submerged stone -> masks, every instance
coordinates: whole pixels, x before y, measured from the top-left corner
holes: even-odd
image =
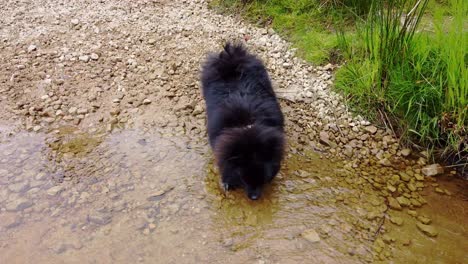
[[[400,226],[403,225],[403,221],[404,222],[402,218],[394,216],[393,216],[391,217],[390,218],[390,222],[391,222],[396,225]]]
[[[315,229],[308,229],[301,233],[301,236],[305,239],[313,243],[319,242],[320,240],[320,238],[318,234]]]
[[[388,197],[388,199],[389,207],[396,210],[402,210],[402,208],[400,204],[397,199],[396,199],[392,197]]]
[[[418,222],[416,224],[419,230],[421,231],[428,236],[432,237],[436,237],[438,235],[438,231],[432,226],[428,225]]]

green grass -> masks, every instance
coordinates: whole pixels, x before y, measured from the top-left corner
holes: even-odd
[[[352,28],[354,23],[354,14],[359,12],[345,6],[336,9],[339,1],[297,0],[258,0],[250,1],[228,0],[215,0],[211,2],[211,6],[218,8],[225,12],[234,13],[241,9],[243,16],[253,23],[262,26],[269,26],[282,35],[288,38],[295,46],[303,57],[310,62],[320,65],[330,62],[337,62],[336,50],[338,43],[336,36],[337,27]],[[362,0],[346,0],[350,5],[355,2],[362,2]],[[357,7],[355,8],[360,10],[364,7]]]
[[[468,76],[467,65],[468,33],[465,26],[468,9],[468,1],[458,0],[450,0],[450,22],[446,24],[444,16],[446,9],[436,10],[432,14],[435,33],[417,32],[417,27],[406,28],[410,23],[400,26],[401,12],[408,13],[418,0],[388,0],[385,7],[377,4],[374,11],[377,16],[371,14],[366,22],[358,26],[358,36],[345,37],[340,39],[342,50],[347,61],[346,65],[337,72],[336,88],[344,93],[358,112],[382,121],[388,126],[394,128],[408,140],[419,145],[460,154],[460,158],[466,159],[467,145],[467,85]],[[419,7],[414,10],[413,17],[406,17],[418,25],[426,9],[425,1],[420,1]],[[359,42],[351,45],[347,42],[353,40]],[[371,115],[365,114],[372,109]]]

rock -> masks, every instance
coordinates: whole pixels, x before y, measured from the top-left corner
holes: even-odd
[[[91,53],[90,58],[93,60],[98,60],[99,59],[99,55],[95,53]]]
[[[47,194],[51,196],[54,196],[61,192],[63,189],[64,188],[60,185],[59,185],[52,187],[47,190]]]
[[[110,223],[112,219],[111,214],[107,213],[99,212],[93,212],[88,215],[88,221],[92,223],[100,225],[104,225]]]
[[[347,147],[346,145],[343,153],[343,154],[349,158],[351,158],[353,155],[353,151],[352,147],[351,147],[347,145]]]
[[[77,25],[79,24],[79,20],[75,18],[76,19],[73,19],[70,21],[72,25],[76,26]]]
[[[368,212],[367,216],[366,214],[366,219],[370,220],[374,220],[380,218],[382,218],[383,214],[378,211],[370,211],[372,212]]]
[[[134,223],[134,226],[136,230],[142,230],[147,227],[148,223],[145,219],[140,217],[141,218],[137,218]]]
[[[399,226],[403,225],[403,219],[399,217],[393,216],[391,216],[389,220],[390,220],[390,222],[394,224]]]
[[[148,105],[152,103],[153,102],[149,99],[144,99],[143,102],[144,105]]]
[[[433,164],[426,166],[423,168],[421,170],[422,173],[427,176],[433,176],[441,174],[445,173],[444,172],[444,168],[439,164]]]
[[[415,185],[411,183],[408,183],[407,185],[408,189],[412,192],[416,191],[417,189]]]
[[[417,181],[424,181],[424,176],[420,175],[422,174],[416,173],[414,176]]]
[[[320,240],[320,238],[318,234],[315,229],[308,229],[301,233],[301,236],[305,239],[313,243],[319,242]]]
[[[418,229],[428,236],[432,237],[436,237],[438,235],[438,231],[432,226],[428,225],[418,222],[416,224]]]
[[[179,100],[175,106],[174,107],[174,111],[178,111],[187,109],[192,107],[192,104],[190,98],[186,96],[181,96],[179,99]]]
[[[385,158],[384,158],[378,161],[380,162],[377,162],[383,166],[390,167],[392,166],[392,164],[389,159]]]
[[[365,130],[371,134],[375,134],[377,131],[377,127],[373,126],[367,126],[366,125]]]
[[[33,127],[33,131],[36,132],[40,131],[42,127],[39,125],[37,125]]]
[[[416,217],[417,216],[417,212],[414,210],[408,210],[407,213],[411,216]]]
[[[392,186],[394,185],[389,185],[388,183],[387,188],[388,190],[393,193],[394,192],[396,191],[396,187]]]
[[[29,189],[29,183],[26,181],[22,181],[17,183],[8,185],[8,189],[12,192],[19,193],[21,193]]]
[[[118,108],[112,108],[109,113],[111,114],[109,115],[115,116],[120,114],[120,109]]]
[[[203,113],[203,107],[199,105],[196,105],[192,114],[195,115],[195,116],[200,114]]]
[[[27,49],[29,53],[36,50],[37,48],[37,46],[35,45],[29,45]]]
[[[79,109],[75,112],[79,115],[83,115],[88,113],[88,110],[84,108],[81,108]]]
[[[392,197],[389,197],[387,198],[388,202],[388,206],[393,209],[401,211],[400,210],[402,209],[400,204],[397,199],[396,199]]]
[[[411,149],[407,148],[406,148],[402,150],[401,151],[401,155],[405,157],[408,157],[411,153]]]
[[[232,238],[227,238],[222,241],[222,245],[225,247],[229,247],[228,248],[234,245],[234,242]]]
[[[71,107],[70,109],[69,107],[68,113],[72,115],[76,113],[78,109],[76,108],[78,107]]]
[[[12,213],[9,212],[5,213],[0,213],[0,230],[3,228],[8,229],[13,228],[19,226],[22,222],[22,217],[17,214],[18,213]]]
[[[400,205],[405,206],[409,206],[411,204],[409,200],[405,197],[401,196],[399,197],[396,198],[396,199]]]
[[[149,201],[157,201],[161,199],[166,192],[167,191],[161,190],[159,190],[155,192],[150,195],[147,199]]]
[[[67,245],[62,242],[60,242],[56,244],[51,246],[50,248],[54,253],[59,254],[64,253],[67,249]]]
[[[320,139],[320,143],[327,146],[334,147],[337,145],[334,142],[330,141],[328,133],[325,131],[321,131],[319,135]]]
[[[32,201],[25,198],[18,198],[6,204],[6,210],[9,211],[21,211],[32,206],[33,204],[33,202]]]
[[[399,175],[400,175],[400,179],[406,182],[409,182],[411,178],[408,174],[404,172],[400,172]]]
[[[432,220],[426,216],[420,215],[416,217],[418,218],[417,219],[422,223],[426,225],[427,225],[431,224]]]
[[[84,62],[88,62],[90,59],[91,58],[87,55],[81,55],[83,56],[79,56],[79,60]]]

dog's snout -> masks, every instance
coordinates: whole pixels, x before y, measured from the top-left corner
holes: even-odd
[[[249,198],[252,200],[258,200],[259,199],[259,195],[255,194],[249,194]]]
[[[258,189],[248,191],[247,197],[248,195],[249,199],[254,200],[258,200],[260,198],[261,194],[261,190],[260,188],[256,188]]]

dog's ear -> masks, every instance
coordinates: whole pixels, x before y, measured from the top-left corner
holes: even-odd
[[[236,156],[237,156],[237,149],[239,144],[236,144],[236,139],[240,136],[233,129],[229,129],[231,130],[223,131],[218,137],[216,140],[215,144],[214,151],[216,158],[218,161],[222,161],[230,159]]]

